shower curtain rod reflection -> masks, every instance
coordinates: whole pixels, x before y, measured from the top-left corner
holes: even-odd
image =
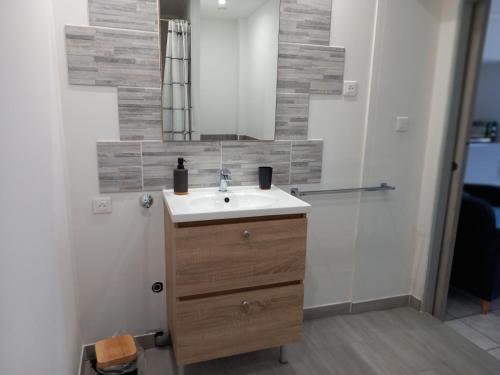
[[[189,20],[177,17],[168,17],[167,15],[167,18],[159,18],[160,22],[169,22],[173,20],[178,20],[185,21],[189,22]]]

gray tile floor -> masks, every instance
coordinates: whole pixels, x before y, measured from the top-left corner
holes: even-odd
[[[210,375],[312,375],[372,375],[479,375],[500,374],[500,362],[443,323],[427,315],[419,313],[410,308],[401,308],[392,310],[380,311],[354,315],[338,316],[306,322],[303,341],[290,346],[288,365],[278,364],[278,349],[271,349],[207,362],[186,367],[186,374],[191,375],[205,374]],[[162,375],[175,374],[171,349],[152,349],[146,351],[145,371],[141,375]]]
[[[466,293],[456,289],[450,289],[447,308],[447,325],[479,347],[488,352],[496,358],[500,359],[500,299],[493,301],[491,307],[491,312],[487,315],[480,314],[480,308],[479,299]]]

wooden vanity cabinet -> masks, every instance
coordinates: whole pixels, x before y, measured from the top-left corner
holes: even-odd
[[[307,219],[304,214],[240,219],[182,223],[173,223],[165,206],[165,233],[167,289],[167,314],[169,331],[171,335],[177,364],[184,365],[237,354],[286,345],[300,340],[303,326],[303,286],[307,231]]]

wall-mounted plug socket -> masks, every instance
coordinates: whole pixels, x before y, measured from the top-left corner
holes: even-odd
[[[101,197],[97,198],[94,198],[92,202],[93,204],[93,210],[94,214],[107,214],[112,212],[112,208],[111,197]]]
[[[343,95],[346,97],[356,97],[358,94],[358,82],[356,81],[344,81],[343,91]]]

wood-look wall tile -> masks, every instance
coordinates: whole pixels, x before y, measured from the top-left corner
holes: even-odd
[[[189,187],[199,187],[216,186],[219,181],[219,172],[221,164],[221,147],[219,142],[188,142],[181,141],[177,142],[143,142],[142,154],[143,160],[144,190],[156,190],[169,189],[173,188],[173,170],[177,165],[177,158],[182,157],[186,159],[186,167],[189,171]]]
[[[140,142],[125,142],[118,141],[114,142],[97,142],[97,151],[99,183],[100,193],[114,193],[136,191],[142,191],[142,186],[141,146]]]
[[[342,94],[345,62],[345,48],[325,46],[285,43],[280,43],[278,57],[278,78],[277,93],[300,93],[319,94],[338,95]]]
[[[310,94],[288,94],[278,93],[277,96],[276,117],[275,128],[275,139],[280,140],[307,140],[308,130],[309,108]]]
[[[291,170],[291,184],[308,184],[321,182],[322,170],[323,148],[323,140],[308,140],[306,141],[292,141]]]
[[[66,48],[68,67],[69,84],[79,85],[116,86],[151,87],[160,87],[160,67],[158,33],[154,32],[136,31],[131,30],[81,26],[71,26],[67,25],[65,29],[66,35]]]
[[[280,25],[279,38],[280,42],[303,43],[308,44],[329,45],[330,39],[331,22],[332,0],[281,0],[280,13]]]
[[[139,30],[157,32],[158,30],[159,8],[157,0],[88,0],[89,8],[89,24],[92,26],[100,26],[114,28],[118,28]]]
[[[280,185],[285,185],[289,184],[290,178],[290,142],[283,141],[271,142],[245,141],[247,142],[238,141],[240,142],[222,142],[222,166],[229,169],[232,174],[232,185],[258,185],[258,166],[269,166],[273,167],[273,184]]]
[[[157,88],[146,88],[118,87],[118,108],[119,116],[120,136],[121,140],[162,140],[161,98],[161,89]]]

